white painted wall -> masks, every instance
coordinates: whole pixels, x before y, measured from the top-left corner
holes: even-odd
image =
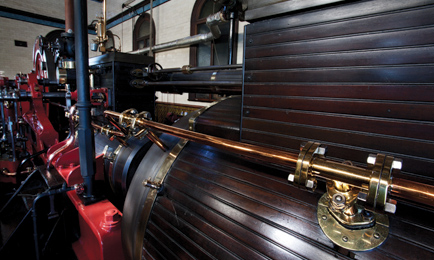
[[[153,17],[156,29],[156,44],[166,43],[178,39],[190,36],[190,27],[192,11],[196,0],[172,0],[154,8],[153,13]],[[178,49],[155,53],[155,60],[165,68],[181,67],[189,64],[190,54],[190,48],[187,47]],[[133,30],[137,17],[111,28],[111,32],[118,35],[122,38],[122,51],[126,52],[132,50],[133,46]],[[158,101],[183,104],[196,105],[202,106],[207,104],[202,102],[194,102],[188,101],[188,94],[179,95],[175,94],[168,94],[157,92]],[[243,51],[243,39],[244,27],[248,22],[240,22],[238,30],[237,59],[237,63],[242,63]]]
[[[0,17],[0,71],[4,71],[4,75],[12,79],[18,72],[27,73],[31,71],[33,64],[32,59],[33,47],[36,37],[40,35],[44,36],[48,33],[54,30],[60,30],[58,28],[31,23],[21,21],[2,17]],[[55,18],[64,19],[65,15],[64,4],[64,0],[22,0],[18,1],[14,0],[0,0],[0,5],[11,8]],[[102,4],[94,1],[88,1],[88,16],[89,24],[98,15],[102,14]],[[14,40],[24,41],[27,42],[27,47],[16,47]],[[97,55],[97,53],[89,52],[90,57]],[[89,35],[89,40],[96,37],[92,35]]]
[[[0,71],[3,70],[6,76],[13,77],[16,73],[21,72],[26,73],[30,71],[32,67],[32,49],[35,38],[39,35],[45,35],[56,28],[29,23],[6,18],[0,18],[0,35],[8,37],[0,37]],[[191,16],[195,0],[171,0],[154,8],[153,13],[154,22],[156,27],[156,44],[159,44],[190,36],[190,24]],[[64,0],[22,0],[18,1],[12,0],[0,0],[0,5],[12,8],[56,18],[64,19]],[[156,62],[160,64],[165,68],[180,67],[189,64],[189,47],[157,53],[155,55]],[[122,51],[125,52],[131,51],[133,47],[133,29],[138,17],[138,15],[110,29],[115,34],[121,38]],[[202,102],[188,102],[188,94],[181,95],[157,93],[159,101],[195,105],[207,105]],[[122,3],[125,1],[111,0],[107,0],[107,18],[109,19],[127,9],[122,9]],[[94,1],[88,1],[88,23],[102,15],[102,4]],[[242,63],[243,47],[243,33],[246,22],[240,22],[238,30],[237,63]],[[28,41],[28,48],[14,46],[14,40]],[[98,52],[89,51],[89,57],[100,55]],[[89,43],[96,37],[89,34]],[[139,1],[134,1],[132,5],[139,3]],[[116,47],[118,47],[118,42],[116,37]]]

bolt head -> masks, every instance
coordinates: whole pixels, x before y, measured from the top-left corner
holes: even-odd
[[[392,163],[392,164],[391,168],[393,169],[397,169],[401,170],[402,168],[402,160],[398,159],[395,159]]]
[[[348,237],[347,236],[343,236],[342,239],[343,242],[348,242]]]
[[[293,182],[294,182],[295,178],[295,175],[293,174],[289,174],[288,179],[288,181]]]
[[[116,209],[111,209],[104,212],[104,219],[107,224],[113,224],[118,223],[121,219],[121,215],[120,215],[118,210]]]
[[[380,238],[380,234],[379,233],[375,233],[374,236],[375,239],[379,239]]]
[[[307,180],[306,187],[307,188],[311,189],[315,189],[316,183],[314,179],[310,179],[312,180]]]
[[[312,188],[310,189],[314,188],[315,184],[316,183],[312,180],[308,180],[306,184],[307,189],[308,188]]]
[[[392,200],[388,200],[385,204],[384,207],[384,211],[390,213],[395,214],[396,210],[396,201]]]
[[[326,149],[325,147],[319,147],[315,150],[314,154],[325,155]]]
[[[370,154],[367,159],[367,163],[373,165],[374,165],[376,161],[376,155],[374,154]]]

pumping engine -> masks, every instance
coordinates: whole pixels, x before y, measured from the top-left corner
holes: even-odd
[[[434,78],[432,73],[434,61],[434,1],[417,0],[401,1],[373,0],[345,1],[341,0],[301,1],[213,0],[225,8],[206,19],[210,32],[128,53],[107,46],[106,15],[97,22],[97,39],[90,45],[104,54],[88,58],[87,1],[67,1],[66,29],[56,41],[50,43],[45,37],[37,36],[33,50],[33,70],[27,74],[17,74],[15,78],[0,76],[1,139],[0,156],[0,258],[53,259],[343,259],[429,259],[434,257],[434,172]],[[219,25],[235,17],[251,22],[245,27],[243,64],[200,67],[164,68],[151,57],[142,54],[192,45],[214,39],[220,35]],[[156,122],[156,91],[168,93],[208,93],[221,95],[219,101],[180,117],[172,126]]]

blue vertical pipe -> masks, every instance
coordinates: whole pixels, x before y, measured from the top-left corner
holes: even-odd
[[[93,186],[95,175],[95,147],[93,135],[93,129],[91,126],[91,105],[90,98],[89,75],[89,67],[88,62],[89,58],[88,49],[87,10],[87,0],[74,0],[74,16],[75,38],[75,54],[76,74],[77,90],[78,98],[76,106],[79,114],[79,125],[77,129],[78,136],[79,154],[81,174],[84,180],[85,189],[84,196],[88,198],[93,198]]]

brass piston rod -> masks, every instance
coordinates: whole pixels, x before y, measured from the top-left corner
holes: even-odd
[[[135,120],[136,126],[149,127],[177,137],[218,148],[251,158],[266,162],[273,163],[294,168],[296,166],[299,155],[294,153],[253,145],[225,139],[187,130],[182,129],[154,122],[144,119],[139,119],[127,114],[106,110],[105,114],[115,118],[120,118],[122,114],[123,122]],[[326,180],[331,180],[340,181],[364,189],[366,184],[370,182],[371,170],[325,159],[318,157],[313,159],[311,166],[311,173],[314,177]],[[414,182],[399,178],[394,178],[390,187],[390,195],[399,200],[404,199],[434,207],[434,186]]]

